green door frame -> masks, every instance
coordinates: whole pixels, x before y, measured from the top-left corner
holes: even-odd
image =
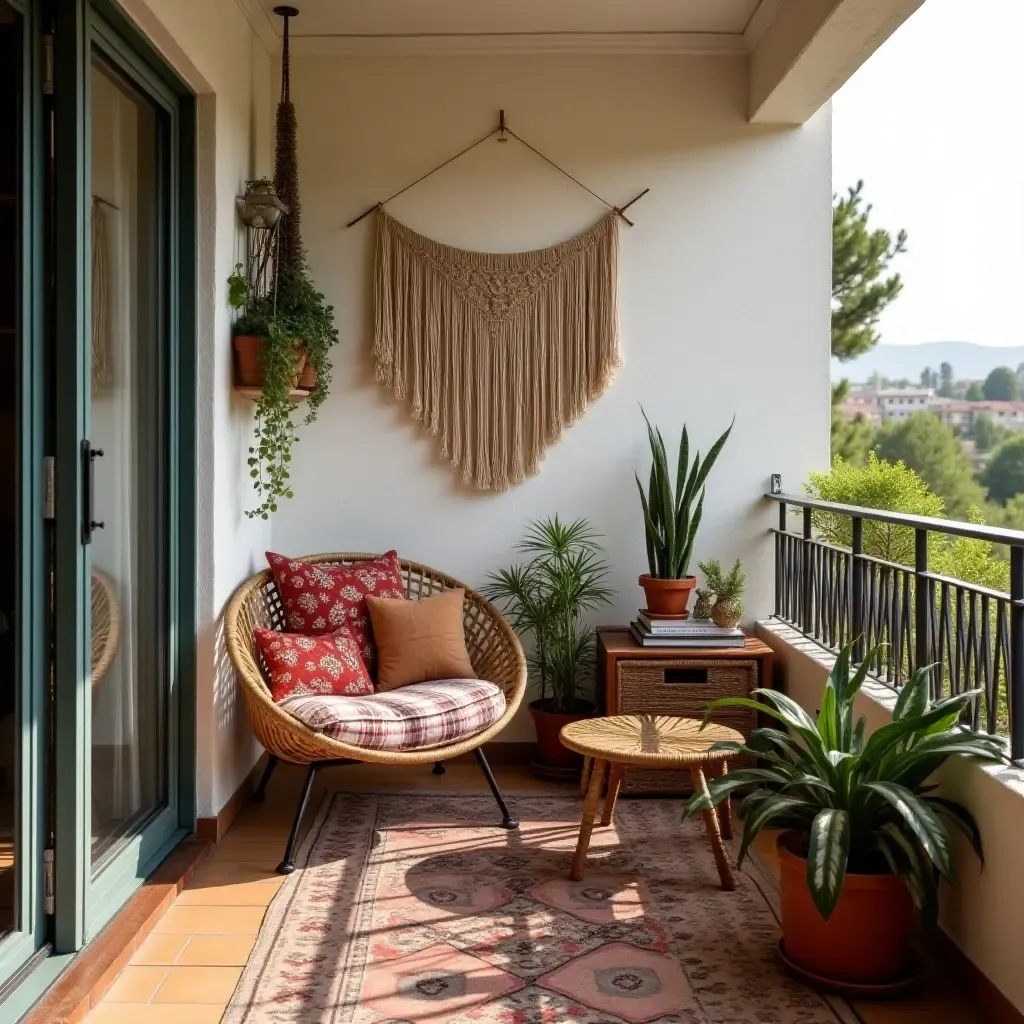
[[[54,0],[55,280],[55,539],[55,890],[54,949],[59,953],[75,951],[96,934],[194,823],[196,601],[195,596],[195,147],[194,96],[114,5],[86,0]],[[92,879],[90,864],[91,753],[90,608],[89,557],[82,539],[83,464],[80,455],[82,441],[89,437],[89,211],[89,82],[93,49],[98,50],[163,108],[171,123],[171,168],[169,224],[170,319],[168,333],[167,383],[170,409],[169,552],[170,614],[168,679],[172,713],[168,734],[171,768],[168,804]]]
[[[15,866],[17,874],[15,889],[16,930],[0,940],[0,983],[6,982],[45,943],[46,927],[43,898],[42,853],[46,843],[47,813],[44,779],[46,770],[48,697],[47,684],[46,528],[43,517],[42,467],[45,448],[44,382],[45,378],[45,328],[42,283],[45,279],[44,210],[45,206],[43,70],[42,19],[38,4],[28,3],[23,9],[22,128],[20,256],[23,270],[20,289],[19,360],[19,496],[18,604],[15,614],[16,642],[17,719],[20,739],[16,771]]]

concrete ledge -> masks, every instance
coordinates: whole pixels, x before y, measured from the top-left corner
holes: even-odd
[[[940,923],[949,940],[946,954],[955,959],[957,953],[970,963],[961,964],[961,971],[983,1007],[996,1022],[1024,1022],[1024,973],[1020,968],[1020,951],[1024,946],[1024,771],[1016,768],[978,765],[958,757],[950,759],[938,779],[946,795],[967,805],[978,820],[987,859],[982,868],[966,842],[957,836],[958,886],[942,886]],[[756,623],[756,633],[775,653],[775,684],[813,715],[817,712],[825,680],[835,660],[834,654],[775,619]],[[857,699],[854,712],[865,717],[868,733],[890,721],[896,695],[891,688],[877,680],[868,679]]]

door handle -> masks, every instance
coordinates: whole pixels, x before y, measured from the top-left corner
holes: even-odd
[[[91,542],[93,531],[105,528],[105,522],[101,521],[97,522],[94,518],[94,505],[95,483],[94,479],[95,459],[105,454],[103,449],[93,449],[89,440],[85,439],[81,442],[83,481],[82,544],[87,544]]]

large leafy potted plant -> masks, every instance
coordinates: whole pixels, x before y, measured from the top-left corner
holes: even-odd
[[[689,458],[689,436],[684,424],[677,454],[674,481],[670,470],[666,447],[660,431],[652,426],[644,412],[652,458],[648,489],[646,495],[638,474],[636,480],[642,504],[649,572],[640,576],[639,583],[644,589],[648,612],[656,616],[686,617],[689,595],[696,583],[695,577],[689,575],[689,565],[702,515],[706,480],[731,432],[732,424],[716,441],[702,462],[698,451],[691,464]]]
[[[542,769],[569,770],[579,765],[579,757],[561,745],[559,734],[565,724],[594,714],[594,703],[581,696],[594,679],[595,631],[585,620],[585,613],[610,603],[611,592],[604,584],[608,571],[596,535],[585,519],[565,523],[556,517],[531,523],[517,549],[529,556],[527,561],[489,575],[483,593],[502,607],[516,632],[532,641],[529,664],[539,695],[529,706],[538,734],[539,764]]]
[[[854,721],[853,704],[877,649],[853,672],[849,645],[839,655],[827,681],[816,720],[791,698],[770,689],[754,690],[754,698],[721,698],[708,704],[708,715],[732,707],[753,708],[787,727],[754,729],[749,745],[715,744],[720,748],[753,754],[766,764],[708,781],[708,796],[696,795],[688,803],[683,817],[691,817],[719,803],[740,787],[755,786],[739,807],[743,830],[739,858],[741,863],[759,832],[766,827],[786,830],[776,839],[781,867],[782,926],[785,958],[813,976],[842,983],[884,985],[899,980],[908,969],[914,903],[929,926],[937,923],[939,879],[954,881],[954,856],[948,825],[963,832],[980,859],[983,853],[978,828],[970,812],[959,803],[936,795],[930,778],[954,754],[986,761],[1004,761],[1002,740],[960,725],[980,690],[932,701],[929,668],[918,669],[900,692],[891,721],[866,738],[864,717]]]

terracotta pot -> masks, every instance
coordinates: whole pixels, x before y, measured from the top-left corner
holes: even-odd
[[[262,359],[262,338],[254,335],[237,335],[232,339],[236,358],[236,385],[240,387],[261,388],[264,382]],[[296,382],[300,381],[305,371],[306,357],[305,346],[296,344]]]
[[[316,387],[317,379],[316,369],[311,362],[306,359],[301,373],[296,384],[296,388],[307,392],[311,391]]]
[[[639,582],[645,593],[647,611],[654,615],[667,615],[688,617],[687,606],[690,594],[696,584],[696,577],[688,576],[682,579],[661,579],[643,573],[639,578]]]
[[[910,940],[913,928],[913,904],[905,884],[899,876],[888,874],[847,874],[840,900],[826,922],[813,903],[806,881],[807,861],[795,851],[800,849],[800,836],[788,831],[777,839],[781,876],[781,906],[782,926],[786,956],[809,972],[835,981],[862,984],[882,984],[892,982],[904,976],[910,963]]]
[[[595,706],[587,701],[580,701],[580,710],[576,713],[562,713],[552,712],[545,709],[546,701],[537,700],[530,703],[529,709],[536,728],[539,750],[537,761],[545,767],[569,769],[580,767],[583,757],[562,745],[559,734],[565,725],[594,716]]]

